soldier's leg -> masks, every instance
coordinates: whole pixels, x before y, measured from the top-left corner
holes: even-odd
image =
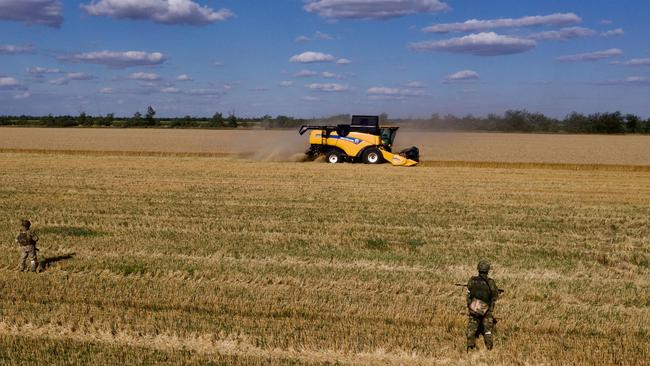
[[[35,246],[31,246],[29,253],[30,254],[31,264],[30,268],[32,272],[36,272],[38,267],[38,260],[36,248]]]
[[[467,350],[472,349],[474,349],[476,345],[476,341],[477,333],[479,326],[479,320],[473,317],[474,316],[469,316],[468,321],[466,337],[467,337]]]
[[[492,333],[494,329],[494,322],[493,317],[489,314],[485,316],[482,323],[484,331],[484,341],[487,349],[490,350],[493,348],[493,335]]]
[[[24,271],[25,267],[25,262],[27,258],[29,253],[26,249],[25,247],[21,246],[20,248],[20,252],[19,269],[21,272]]]

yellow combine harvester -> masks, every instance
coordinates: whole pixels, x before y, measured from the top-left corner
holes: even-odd
[[[392,146],[399,126],[380,126],[378,116],[358,116],[354,115],[351,124],[340,124],[336,126],[322,126],[302,125],[299,132],[302,136],[306,131],[311,131],[309,135],[310,148],[306,153],[309,158],[314,159],[324,154],[326,161],[332,164],[346,162],[362,162],[368,164],[376,164],[388,162],[396,166],[412,166],[419,163],[419,150],[415,147],[408,148],[398,153],[392,153]]]

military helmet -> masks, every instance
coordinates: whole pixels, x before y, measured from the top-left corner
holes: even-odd
[[[477,266],[477,269],[479,273],[488,273],[490,270],[490,266],[491,268],[490,262],[486,260],[480,260]]]
[[[22,219],[21,222],[22,227],[27,228],[25,229],[29,229],[31,225],[31,222],[30,221],[26,219]]]

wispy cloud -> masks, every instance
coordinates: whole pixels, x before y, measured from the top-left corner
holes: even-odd
[[[316,31],[312,37],[307,36],[303,35],[296,37],[295,41],[298,42],[306,42],[314,40],[334,40],[334,37],[326,33],[320,32],[321,31]]]
[[[35,51],[35,47],[31,45],[20,46],[16,45],[11,45],[7,44],[5,45],[0,45],[0,54],[10,55],[15,54],[20,54],[31,53]]]
[[[305,11],[319,14],[322,18],[333,19],[387,19],[422,13],[431,13],[445,11],[450,9],[446,3],[436,0],[381,0],[377,1],[361,0],[309,0],[304,6]]]
[[[193,79],[186,74],[181,74],[176,77],[177,82],[178,81],[192,81]]]
[[[295,55],[288,60],[293,63],[313,63],[332,62],[337,59],[332,55],[319,52],[308,51],[301,54]]]
[[[57,0],[0,0],[0,20],[6,20],[22,22],[28,24],[36,24],[59,28],[63,22],[62,9],[61,1]]]
[[[650,86],[650,77],[642,76],[631,76],[621,79],[614,79],[595,83],[598,85],[621,85],[642,86]]]
[[[341,58],[335,62],[339,65],[347,65],[352,63],[352,61],[346,58]]]
[[[424,32],[438,33],[461,32],[469,32],[489,30],[503,28],[516,28],[549,25],[554,25],[554,26],[580,23],[582,19],[574,13],[556,13],[548,15],[527,16],[515,19],[511,18],[503,18],[487,20],[481,20],[473,19],[458,23],[435,24],[423,29]]]
[[[70,72],[66,74],[66,77],[71,80],[91,80],[95,78],[93,75],[81,72]]]
[[[618,29],[609,30],[601,33],[601,36],[606,37],[610,37],[621,36],[625,34],[624,30],[621,28],[616,28]]]
[[[563,28],[559,30],[547,31],[532,34],[526,37],[535,40],[550,40],[565,41],[570,39],[591,37],[595,35],[596,31],[587,28],[579,27],[569,27],[567,28]]]
[[[283,80],[285,81],[282,81],[278,84],[282,87],[289,87],[293,85],[293,81],[287,80]]]
[[[556,61],[563,62],[570,62],[591,61],[595,61],[610,58],[616,57],[621,55],[624,53],[619,49],[613,48],[608,50],[570,55],[563,56],[556,58]]]
[[[307,88],[313,90],[327,92],[343,92],[349,90],[349,86],[344,84],[330,83],[313,83],[305,86]]]
[[[467,82],[476,81],[480,79],[480,75],[476,72],[472,70],[464,70],[448,75],[445,79],[444,83],[450,83]]]
[[[372,87],[367,90],[367,94],[371,96],[386,96],[397,97],[395,96],[402,97],[412,97],[421,96],[424,94],[423,90],[417,89],[398,88],[390,87],[379,86],[377,87]]]
[[[162,53],[156,52],[150,53],[142,51],[128,51],[124,52],[108,51],[103,51],[80,53],[70,55],[60,56],[59,59],[64,61],[82,63],[98,64],[113,67],[122,68],[140,66],[151,66],[163,64],[167,59]]]
[[[314,71],[308,70],[300,70],[300,71],[294,74],[294,77],[304,78],[306,77],[310,77],[318,75],[318,73]]]
[[[650,66],[650,58],[635,58],[637,59],[632,59],[625,61],[613,61],[609,63],[615,65],[634,66]]]
[[[157,81],[161,79],[159,74],[154,73],[138,72],[130,74],[127,78],[128,79],[132,80],[145,81]]]
[[[199,26],[224,21],[234,16],[230,10],[226,9],[215,10],[207,6],[199,4],[191,0],[148,0],[144,1],[122,0],[95,0],[88,4],[82,4],[81,7],[87,14],[95,16],[105,16],[122,19],[143,20],[148,20],[158,23],[174,25],[192,25]]]
[[[14,89],[22,87],[22,83],[20,81],[13,77],[7,76],[1,76],[0,74],[0,89]]]
[[[461,37],[438,41],[429,41],[413,43],[408,46],[411,50],[418,51],[440,51],[445,52],[470,54],[480,56],[491,56],[521,53],[534,49],[537,43],[533,40],[509,36],[499,35],[493,32],[485,33],[472,34]]]
[[[34,76],[39,77],[40,77],[46,74],[56,74],[64,72],[61,69],[57,68],[32,67],[31,67],[26,70],[27,73]]]

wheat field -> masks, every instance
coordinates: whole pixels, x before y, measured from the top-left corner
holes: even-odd
[[[205,151],[169,147],[154,136],[162,132],[134,131],[139,136],[117,148],[99,143],[87,148],[86,130],[54,130],[50,139],[39,139],[47,147],[18,144],[0,129],[0,253],[0,364],[196,364],[286,365],[355,364],[418,365],[643,364],[650,355],[650,172],[647,168],[648,140],[637,154],[616,155],[604,163],[624,166],[618,170],[598,170],[594,158],[547,162],[591,165],[579,170],[529,165],[524,169],[499,165],[394,167],[283,161],[277,158],[221,156],[218,145]],[[496,306],[497,326],[495,350],[465,353],[464,338],[466,320],[464,290],[453,285],[473,275],[479,258],[491,259],[497,284],[506,291]],[[18,251],[13,241],[21,217],[30,217],[39,235],[43,273],[18,273]],[[606,144],[626,151],[631,143],[612,138]],[[77,138],[65,146],[51,144]],[[424,152],[437,148],[420,143]],[[137,154],[132,151],[162,152],[158,154]],[[516,134],[489,138],[507,140]],[[579,148],[569,143],[565,151]]]

